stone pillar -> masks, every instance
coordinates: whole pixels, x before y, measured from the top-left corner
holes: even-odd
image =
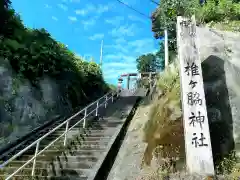
[[[119,78],[118,81],[118,91],[121,91],[122,87],[122,83],[123,79],[121,78]]]
[[[149,75],[149,79],[150,91],[152,88],[152,73],[150,71]]]
[[[137,84],[137,88],[140,88],[141,86],[141,73],[138,74]]]
[[[130,75],[128,73],[127,80],[127,88],[129,91],[130,87]]]

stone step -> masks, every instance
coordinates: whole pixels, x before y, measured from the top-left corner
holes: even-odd
[[[107,131],[105,130],[99,130],[95,129],[97,130],[89,130],[87,133],[86,131],[87,135],[89,134],[90,136],[91,134],[96,135],[101,135],[105,133]],[[74,131],[70,130],[72,131],[68,132],[68,136],[80,134],[84,134],[84,135],[86,134],[78,131]],[[51,136],[59,136],[63,134],[64,133],[66,132],[64,131],[58,131]],[[107,130],[110,131],[110,128]]]
[[[82,144],[78,143],[80,144],[76,143],[72,143],[69,147],[65,147],[65,150],[64,147],[60,148],[52,149],[46,149],[45,151],[46,153],[56,151],[62,151],[60,152],[66,151],[66,152],[70,150],[90,150],[88,151],[97,150],[105,150],[103,149],[107,148],[107,143],[104,143],[100,144],[100,142],[96,142],[98,143],[97,145],[95,141],[95,144],[89,144],[85,143],[87,144],[80,143]]]
[[[99,158],[85,156],[81,154],[82,156],[75,155],[73,156],[61,156],[57,157],[55,161],[48,161],[50,162],[44,161],[39,161],[37,160],[35,172],[36,175],[49,176],[49,175],[54,176],[58,176],[64,174],[64,175],[68,175],[74,172],[75,176],[77,173],[79,177],[79,175],[84,175],[84,177],[87,177],[88,173],[87,174],[85,170],[89,170],[93,168],[93,166],[97,163],[98,159]],[[10,174],[17,170],[17,168],[21,165],[19,164],[14,164],[19,166],[14,167],[12,163],[12,166],[2,169],[0,174]],[[29,165],[25,167],[17,174],[22,175],[31,175],[32,167],[33,166]]]
[[[16,175],[15,177],[14,175],[14,180],[86,180],[89,178],[87,177],[80,177],[77,175],[61,176],[34,176],[20,175]],[[0,175],[0,180],[5,180],[6,178],[6,176],[4,176]]]
[[[102,122],[98,121],[100,122],[95,122],[92,124],[88,124],[85,129],[86,130],[93,128],[103,127],[107,128],[106,124],[103,122]],[[74,130],[80,130],[78,129],[82,130],[83,129],[83,125],[81,123],[79,124],[75,127],[71,129],[71,131]],[[56,130],[56,132],[59,131],[65,131],[66,127],[66,125],[63,126]],[[72,128],[70,127],[76,123],[77,122],[70,124],[69,123],[69,128]]]
[[[2,175],[3,174],[8,176],[15,172],[19,167],[9,167],[2,169],[0,174]],[[24,168],[20,170],[16,175],[31,175],[32,168]],[[38,175],[47,174],[47,172],[48,174],[47,169],[43,169],[39,168],[41,169],[36,168],[35,170],[35,174]]]
[[[123,109],[123,107],[129,104],[128,99],[124,99],[113,106],[109,106],[103,114],[103,119],[96,120],[88,119],[86,125],[86,129],[82,129],[82,122],[71,130],[68,134],[67,141],[67,147],[63,147],[64,136],[62,137],[50,147],[42,154],[37,157],[36,162],[36,174],[41,175],[36,179],[46,179],[71,180],[78,179],[82,180],[87,179],[88,174],[91,170],[91,174],[95,174],[97,172],[92,172],[98,162],[103,156],[107,150],[108,144],[115,133],[123,122],[122,121],[120,115],[119,109]],[[3,170],[6,172],[10,172],[15,170],[22,165],[28,160],[32,158],[34,154],[34,147],[33,151],[25,153],[19,159],[12,162]],[[63,126],[55,132],[50,135],[40,143],[40,150],[44,148],[47,144],[51,142],[65,132],[65,127]],[[29,163],[14,180],[27,180],[32,170],[32,163]],[[70,122],[70,127],[81,119],[77,117]],[[3,175],[5,172],[1,172],[0,174]]]
[[[52,150],[50,150],[46,151],[46,156],[50,156],[49,157],[53,156],[57,156],[61,155],[68,156],[68,155],[72,156],[72,154],[76,155],[80,154],[81,156],[81,153],[84,154],[87,152],[90,154],[91,153],[95,154],[93,153],[104,152],[106,149],[106,147],[103,147],[99,148],[89,148],[81,149],[83,148],[70,150],[63,152]]]
[[[59,160],[47,165],[47,167],[48,167],[52,170],[58,171],[62,169],[76,169],[89,170],[93,168],[93,166],[97,163],[96,159],[95,161],[90,160],[92,159],[87,159],[84,161],[69,161],[67,162],[63,160],[64,161]]]
[[[70,143],[74,141],[75,142],[79,142],[77,143],[81,144],[85,141],[94,141],[95,138],[95,141],[99,141],[100,139],[104,141],[108,141],[111,137],[111,136],[115,131],[111,132],[107,132],[100,134],[90,134],[86,135],[78,134],[80,135],[74,138],[72,137],[68,137],[72,135],[69,135],[67,138],[67,143]],[[46,137],[46,139],[42,140],[44,141],[40,143],[40,148],[42,149],[57,138],[59,137],[57,136],[52,136],[50,137]],[[64,136],[63,136],[55,142],[52,146],[62,146],[64,141]]]
[[[11,167],[16,167],[14,168],[19,167],[20,167],[26,163],[26,161],[18,160],[20,161],[10,161],[12,162],[7,165],[6,168]],[[44,164],[46,164],[46,161],[36,161],[36,167],[44,167]],[[28,168],[31,168],[33,165],[33,163],[30,163],[24,167]],[[5,167],[3,168],[4,170],[5,168]]]
[[[68,149],[62,151],[57,149],[48,149],[46,150],[41,154],[37,157],[37,161],[50,161],[55,160],[57,156],[65,156],[63,157],[72,156],[82,156],[80,155],[86,156],[90,156],[95,157],[99,155],[106,150],[106,145],[101,146],[101,145],[97,146],[75,146]],[[22,155],[19,159],[21,161],[27,161],[31,159],[34,155],[35,154],[31,152],[29,155],[27,151],[26,153]],[[12,162],[8,165],[11,166]]]
[[[65,148],[65,151],[80,149],[89,149],[89,148],[93,149],[106,148],[108,144],[109,140],[109,138],[101,138],[101,141],[95,141],[95,139],[99,139],[99,137],[88,137],[90,138],[86,138],[86,140],[76,139],[78,140],[70,140],[66,142],[69,143],[66,147],[63,146],[63,141],[59,141],[58,144],[54,144],[46,149],[45,151],[61,151]],[[39,149],[41,150],[47,146],[43,144],[40,144],[40,148]],[[34,151],[30,151],[32,152],[28,152],[24,154],[28,154],[33,155],[34,153]],[[70,141],[72,142],[69,142]]]
[[[89,173],[91,166],[87,166],[87,165],[82,163],[78,163],[78,166],[75,167],[77,168],[72,167],[68,166],[70,167],[64,166],[66,167],[56,167],[60,165],[57,165],[49,166],[45,168],[41,168],[39,167],[35,168],[35,175],[48,176],[59,176],[64,175],[62,176],[69,174],[70,176],[71,172],[75,172],[73,173],[76,174],[80,177],[87,177]],[[32,168],[24,168],[16,175],[31,175],[32,171]],[[15,167],[10,167],[4,170],[6,171],[4,172],[6,175],[10,175],[10,173],[12,173],[18,169]],[[79,167],[82,167],[82,169],[80,168]]]
[[[68,157],[63,156],[59,156],[58,159],[58,161],[65,161],[69,159],[72,160],[71,162],[74,167],[78,167],[77,166],[76,164],[80,163],[89,162],[96,163],[98,160],[98,158],[93,156],[78,156],[77,161],[73,161],[74,159],[75,155],[71,155],[73,156],[66,156]],[[44,168],[51,164],[54,161],[48,161],[48,159],[46,160],[37,158],[36,165],[36,167],[43,168]],[[6,168],[11,167],[19,167],[23,165],[27,161],[13,161],[8,165],[7,164]],[[24,167],[26,168],[31,168],[33,165],[33,163],[29,163],[29,164]]]
[[[77,148],[81,147],[85,148],[83,147],[90,147],[99,146],[97,145],[102,146],[107,146],[108,144],[109,139],[108,138],[106,139],[103,138],[101,139],[105,141],[100,141],[102,142],[92,140],[91,136],[89,141],[87,138],[84,140],[80,138],[74,139],[75,140],[69,139],[68,139],[67,143],[69,143],[66,148],[69,149],[70,146],[73,146],[73,148],[77,147]],[[49,150],[62,150],[64,148],[63,144],[63,140],[58,141],[56,144],[54,144],[48,148],[46,149]],[[46,145],[42,144],[40,144],[40,149],[42,149],[46,147]]]
[[[101,158],[101,155],[104,151],[106,149],[100,150],[86,150],[78,149],[80,150],[69,152],[60,152],[55,151],[51,152],[46,152],[46,154],[44,155],[39,155],[37,158],[37,162],[38,160],[45,161],[50,161],[56,159],[57,155],[58,157],[62,156],[66,158],[65,159],[71,158],[73,156],[70,154],[74,154],[78,159],[78,155],[80,157],[85,156],[83,157],[87,156],[96,157],[100,156]],[[21,159],[24,160],[28,160],[32,158],[34,156],[32,155],[23,155]]]
[[[111,139],[111,136],[106,136],[108,137],[103,136],[105,137],[94,136],[90,136],[86,138],[85,141],[99,141],[99,140],[107,142],[108,141]]]

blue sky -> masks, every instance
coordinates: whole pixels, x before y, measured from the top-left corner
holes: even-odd
[[[120,74],[130,72],[136,72],[136,58],[145,53],[155,52],[159,48],[158,41],[154,39],[153,34],[151,31],[151,21],[132,10],[119,3],[117,0],[12,0],[12,7],[20,14],[23,21],[26,26],[32,28],[45,28],[56,40],[68,45],[68,48],[78,55],[88,58],[93,57],[94,61],[99,63],[100,55],[100,50],[101,40],[104,40],[103,53],[103,74],[106,81],[115,85]],[[156,5],[150,2],[150,0],[121,0],[145,14],[150,16],[151,12],[156,8]]]

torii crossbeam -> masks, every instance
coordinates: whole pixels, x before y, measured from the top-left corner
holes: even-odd
[[[139,78],[145,77],[149,77],[151,80],[152,76],[155,76],[159,73],[155,72],[143,72],[141,73],[125,73],[120,75],[119,79],[118,79],[120,84],[122,83],[123,79],[121,78],[126,77],[127,77],[127,89],[131,88],[130,87],[130,76],[139,76]]]

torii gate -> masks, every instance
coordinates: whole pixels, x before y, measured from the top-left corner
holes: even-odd
[[[120,75],[119,80],[118,78],[118,82],[119,86],[121,86],[123,79],[123,77],[127,77],[127,89],[131,88],[130,87],[130,76],[138,76],[139,79],[144,78],[147,76],[150,82],[151,82],[152,78],[156,76],[158,73],[156,72],[143,72],[141,73],[127,73]]]

